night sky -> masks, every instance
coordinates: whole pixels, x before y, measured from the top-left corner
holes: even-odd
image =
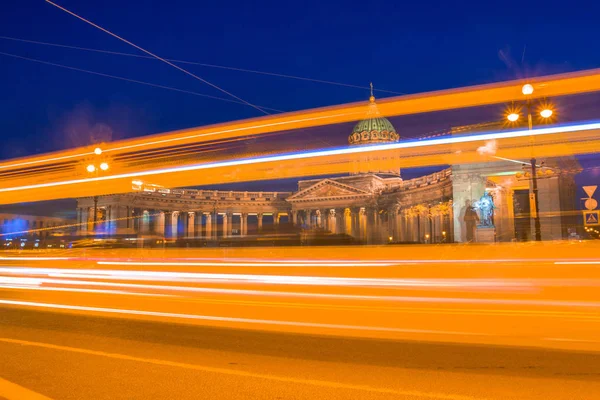
[[[597,18],[600,12],[600,2],[534,1],[513,3],[507,2],[301,1],[212,1],[172,0],[168,1],[106,0],[101,2],[66,0],[56,2],[163,57],[367,86],[371,80],[377,89],[412,93],[600,67],[600,44]],[[87,144],[94,141],[125,138],[262,115],[251,107],[79,72],[0,55],[0,158],[10,158]],[[368,99],[368,90],[192,65],[182,65],[194,73],[255,104],[288,111]],[[0,0],[0,36],[138,54],[142,53],[40,0]],[[0,39],[1,52],[220,97],[226,95],[158,61],[53,47]],[[417,136],[449,126],[493,117],[489,110],[481,114],[457,113],[439,116],[433,123],[429,116],[411,116],[392,120],[402,137]],[[306,135],[325,144],[343,144],[349,133],[333,127],[327,135]],[[573,103],[562,102],[564,121],[576,119]],[[582,110],[597,109],[598,98],[585,97]],[[393,95],[378,91],[379,98]]]

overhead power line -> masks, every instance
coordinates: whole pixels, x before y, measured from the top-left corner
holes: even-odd
[[[246,105],[243,102],[227,98],[218,97],[186,90],[163,85],[123,77],[75,67],[70,66],[37,59],[0,51],[0,55],[2,55],[43,64],[86,73],[109,78],[140,84],[163,89],[209,98],[222,101]],[[260,108],[278,112],[285,112],[283,111],[268,107],[260,106]]]
[[[265,114],[269,114],[268,112],[253,104],[241,98],[198,76],[175,64],[131,42],[100,26],[61,6],[49,0],[46,0],[46,2],[65,12],[98,29],[112,36],[137,49],[161,61],[210,86],[256,109]]]
[[[183,60],[166,58],[166,60],[176,63],[194,65],[205,67],[221,69],[242,72],[285,78],[312,82],[353,88],[369,90],[369,86],[363,86],[345,83],[299,76],[241,68]],[[93,52],[115,55],[139,58],[148,59],[154,59],[153,57],[131,53],[119,52],[101,49],[83,47],[54,43],[17,38],[4,36],[0,36],[0,39],[16,41],[35,44],[63,48]],[[375,88],[373,90],[377,92],[401,95],[407,94],[407,93]]]

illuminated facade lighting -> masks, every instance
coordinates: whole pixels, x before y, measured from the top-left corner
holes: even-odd
[[[97,155],[101,155],[102,153],[102,152],[101,148],[98,147],[94,149],[94,153]]]
[[[109,168],[109,167],[108,163],[104,162],[100,164],[100,169],[104,171],[108,170]]]
[[[516,122],[519,118],[519,114],[515,113],[512,113],[508,115],[507,118],[510,122]]]
[[[91,173],[95,172],[96,168],[93,164],[91,164],[87,166],[86,169],[89,173]]]
[[[545,118],[549,118],[553,115],[553,111],[550,109],[543,109],[540,113],[541,117]]]

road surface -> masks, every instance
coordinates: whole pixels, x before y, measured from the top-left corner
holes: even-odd
[[[555,243],[550,245],[464,246],[404,246],[325,248],[177,250],[154,251],[116,250],[2,253],[0,259],[0,398],[13,399],[310,399],[435,399],[458,400],[489,399],[597,399],[600,392],[600,278],[598,245]]]
[[[395,399],[437,399],[458,400],[481,399],[596,399],[600,389],[600,354],[554,350],[348,338],[265,332],[63,314],[51,312],[1,308],[0,363],[0,398],[21,399],[37,394],[52,399]]]

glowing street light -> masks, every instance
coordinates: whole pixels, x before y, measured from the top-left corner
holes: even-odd
[[[109,167],[108,163],[104,162],[100,164],[100,169],[104,171],[108,170],[109,168]]]
[[[519,118],[519,114],[515,113],[510,113],[507,117],[507,119],[511,122],[516,122]]]
[[[525,84],[522,88],[522,93],[525,95],[530,95],[533,93],[534,89],[532,85],[530,84]]]
[[[89,173],[93,173],[96,169],[96,167],[92,164],[91,164],[87,166],[86,169]]]
[[[102,152],[101,148],[98,147],[94,149],[94,153],[97,155],[101,155],[102,153]]]
[[[545,108],[547,109],[543,109],[540,113],[540,116],[546,119],[551,117],[553,115],[553,111],[551,109]]]

